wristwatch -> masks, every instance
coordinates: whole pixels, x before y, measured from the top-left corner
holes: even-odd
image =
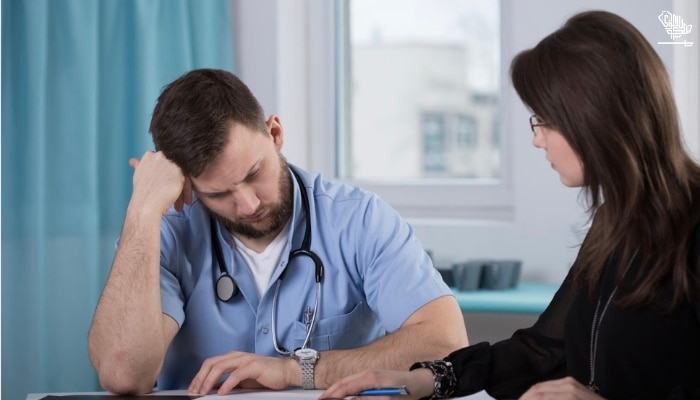
[[[292,357],[298,361],[301,367],[302,379],[302,385],[303,389],[311,390],[315,389],[314,376],[314,370],[316,361],[319,359],[319,354],[316,350],[308,348],[302,348],[296,350],[292,353]]]

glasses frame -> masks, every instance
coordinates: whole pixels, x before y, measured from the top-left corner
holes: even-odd
[[[534,128],[541,126],[545,126],[549,125],[549,123],[541,121],[537,115],[533,114],[529,117],[529,121],[533,134],[536,133]]]

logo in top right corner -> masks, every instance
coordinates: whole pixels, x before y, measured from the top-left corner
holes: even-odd
[[[664,27],[666,31],[674,41],[666,42],[658,42],[658,44],[681,44],[688,47],[693,45],[695,43],[684,40],[682,41],[676,41],[679,37],[689,34],[692,30],[692,25],[685,23],[681,17],[670,12],[664,9],[658,17],[659,20]]]

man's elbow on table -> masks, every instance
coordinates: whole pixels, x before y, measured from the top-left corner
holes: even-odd
[[[99,376],[100,385],[106,390],[112,393],[124,395],[137,395],[150,393],[153,389],[154,385],[154,381],[138,379],[127,374],[113,374],[110,376],[104,374]]]
[[[150,393],[153,389],[156,378],[147,373],[142,372],[138,372],[136,368],[122,367],[127,364],[118,361],[118,357],[113,361],[104,366],[105,362],[95,368],[98,374],[100,384],[105,390],[116,394],[129,395],[133,395]]]

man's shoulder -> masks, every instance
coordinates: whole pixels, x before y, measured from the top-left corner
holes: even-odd
[[[345,221],[353,220],[374,222],[385,225],[390,220],[400,221],[402,219],[396,210],[376,193],[364,189],[338,180],[325,179],[320,173],[312,172],[302,172],[304,184],[311,189],[313,199],[311,205],[316,211],[326,215],[333,215],[334,223],[341,224]],[[374,218],[364,218],[370,215]]]
[[[326,197],[335,200],[360,200],[377,197],[377,195],[362,188],[337,179],[328,179],[318,172],[311,172],[302,170],[298,168],[296,170],[302,174],[305,184],[310,186],[315,197]]]

